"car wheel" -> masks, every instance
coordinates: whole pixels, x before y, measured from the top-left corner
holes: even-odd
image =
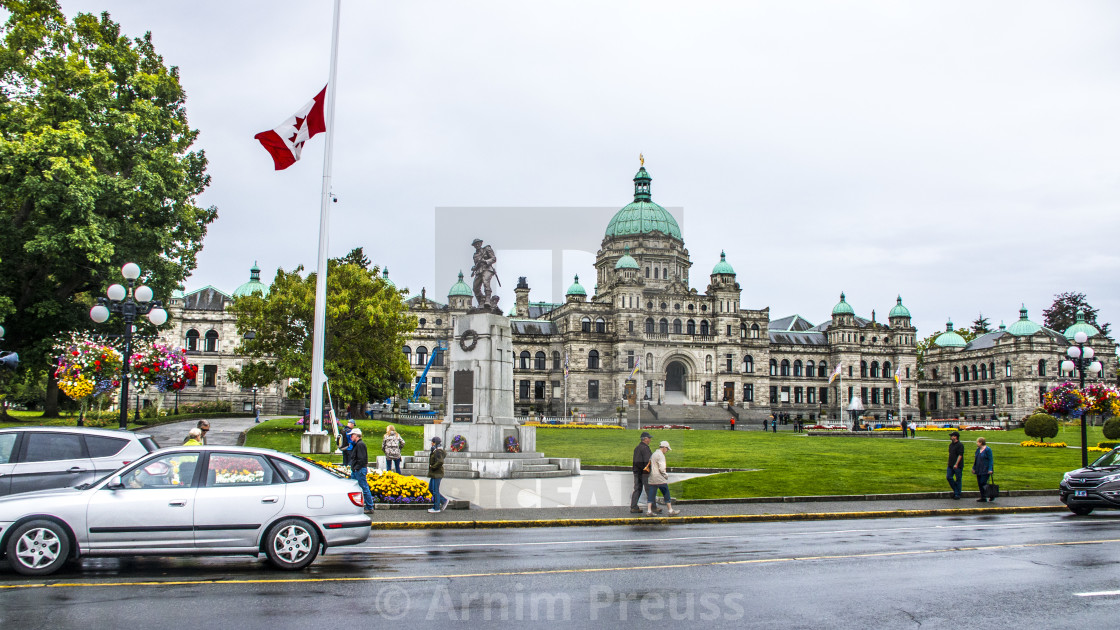
[[[65,529],[55,522],[47,520],[34,520],[17,527],[11,534],[7,544],[6,554],[10,565],[19,574],[33,576],[47,575],[55,572],[64,565],[70,555],[70,539]]]
[[[1076,515],[1083,516],[1089,515],[1093,511],[1093,507],[1083,506],[1068,506],[1069,510]]]
[[[316,559],[319,549],[319,535],[316,529],[306,521],[292,518],[283,520],[273,525],[266,535],[265,548],[268,559],[276,567],[285,570],[297,570],[305,567]]]

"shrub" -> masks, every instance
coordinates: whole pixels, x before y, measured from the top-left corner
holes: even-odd
[[[1059,430],[1057,421],[1054,417],[1044,413],[1036,413],[1025,420],[1024,425],[1024,431],[1027,436],[1041,439],[1043,441],[1047,438],[1052,438],[1056,436]]]
[[[1116,440],[1120,439],[1120,417],[1114,417],[1105,422],[1103,429],[1103,433],[1104,437],[1110,440]]]
[[[1120,442],[1110,441],[1105,441],[1101,442],[1098,442],[1097,447],[1100,449],[1107,451],[1112,449],[1118,446],[1120,446]]]
[[[219,413],[231,411],[231,403],[227,400],[213,401],[183,404],[179,405],[180,414],[201,413]]]

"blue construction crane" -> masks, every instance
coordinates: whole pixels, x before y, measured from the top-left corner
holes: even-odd
[[[434,349],[427,363],[423,372],[418,380],[413,392],[409,397],[406,404],[408,405],[410,412],[414,400],[418,398],[422,389],[426,383],[429,371],[436,360],[440,352],[446,351],[448,347],[444,341],[440,340]],[[424,409],[424,411],[429,411],[429,409]]]

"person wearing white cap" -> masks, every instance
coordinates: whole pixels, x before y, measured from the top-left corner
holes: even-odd
[[[662,440],[660,444],[658,450],[653,452],[650,462],[650,469],[647,502],[647,516],[655,516],[653,508],[656,504],[657,491],[660,490],[665,500],[669,516],[680,515],[680,511],[674,510],[668,486],[668,476],[666,464],[666,453],[671,450],[669,442]]]
[[[352,451],[350,456],[351,478],[357,481],[363,494],[365,513],[372,513],[374,502],[367,478],[368,470],[368,452],[366,444],[362,440],[362,429],[354,427],[348,434],[352,444]]]

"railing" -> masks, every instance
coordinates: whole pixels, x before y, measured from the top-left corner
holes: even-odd
[[[578,417],[548,416],[515,416],[519,423],[534,422],[545,424],[550,424],[563,425],[575,423],[584,424],[609,425],[617,425],[621,424],[620,418],[614,417],[597,417],[593,418],[589,417],[582,418]]]

